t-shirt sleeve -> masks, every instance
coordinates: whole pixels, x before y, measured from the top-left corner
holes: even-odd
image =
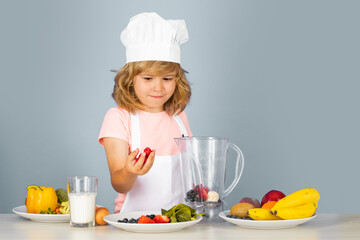
[[[179,114],[181,115],[179,115],[181,119],[182,120],[185,127],[188,133],[189,137],[192,137],[193,135],[191,130],[190,127],[186,113],[183,110],[183,112]]]
[[[109,109],[105,115],[99,135],[98,140],[101,145],[105,145],[103,143],[103,138],[108,137],[117,138],[127,141],[125,142],[129,142],[130,130],[130,120],[129,113],[125,110],[121,109],[117,107],[118,108],[113,108]]]

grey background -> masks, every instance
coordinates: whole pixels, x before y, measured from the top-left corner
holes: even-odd
[[[260,198],[269,190],[278,189],[287,194],[305,187],[315,187],[321,195],[318,213],[359,213],[359,141],[360,131],[359,94],[360,64],[359,1],[131,1],[106,1],[0,0],[0,174],[0,212],[11,212],[12,208],[24,204],[27,185],[34,184],[65,188],[67,175],[94,175],[99,177],[99,191],[97,202],[113,211],[113,201],[116,195],[110,184],[108,168],[103,147],[96,142],[105,112],[115,104],[111,97],[114,75],[109,69],[120,69],[125,63],[125,50],[118,37],[131,17],[143,11],[154,11],[167,19],[185,19],[191,40],[182,46],[182,65],[189,73],[188,78],[192,85],[193,96],[190,104],[186,109],[194,135],[224,136],[243,150],[246,162],[243,176],[235,189],[226,200],[226,210],[245,196]],[[233,164],[228,164],[227,186],[233,175]]]

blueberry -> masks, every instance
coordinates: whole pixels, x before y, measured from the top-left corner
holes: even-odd
[[[133,218],[132,217],[129,221],[129,223],[137,223],[137,221]]]
[[[196,194],[195,194],[194,190],[189,190],[186,195],[187,195],[187,199],[188,197],[189,199],[195,197]]]
[[[155,214],[148,214],[150,215],[146,215],[146,217],[150,217],[148,218],[153,219],[155,216]]]

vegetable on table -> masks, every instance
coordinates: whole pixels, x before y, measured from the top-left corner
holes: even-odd
[[[161,209],[161,214],[170,218],[170,223],[179,222],[191,221],[196,220],[197,216],[203,215],[201,214],[197,214],[195,209],[192,208],[184,204],[179,204],[177,205],[176,205],[170,209],[169,210]]]
[[[62,202],[60,206],[59,211],[61,214],[69,214],[70,212],[69,201],[65,201],[67,202]]]
[[[59,189],[55,189],[57,190],[55,191],[58,198],[58,203],[67,202],[68,200],[68,195],[67,190],[61,188],[57,188]]]
[[[51,212],[55,211],[56,207],[57,207],[58,199],[54,189],[55,188],[42,186],[40,187],[36,185],[31,185],[27,187],[28,192],[27,193],[27,197],[26,204],[27,212],[30,213],[40,214],[41,210],[44,213]]]

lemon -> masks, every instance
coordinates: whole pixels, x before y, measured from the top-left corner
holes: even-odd
[[[33,188],[37,190],[42,190],[39,186],[35,185],[29,185],[29,187],[28,185],[26,189],[28,190]]]

